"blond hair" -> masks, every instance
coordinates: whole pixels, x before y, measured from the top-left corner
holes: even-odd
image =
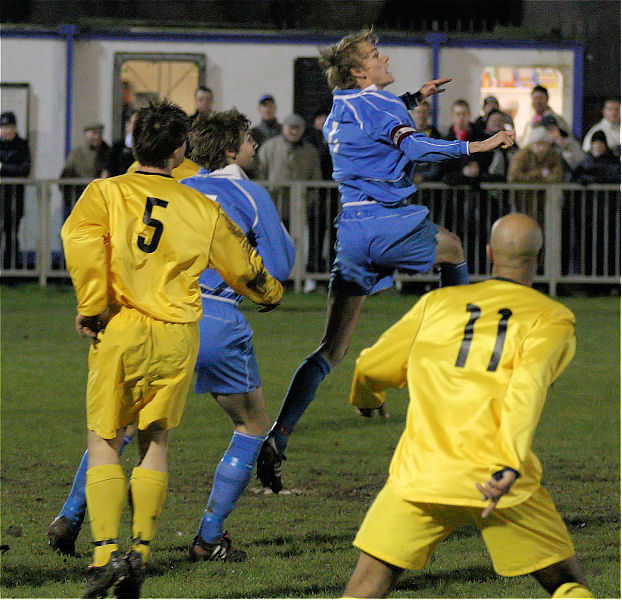
[[[361,46],[365,43],[377,44],[378,39],[373,33],[373,29],[369,28],[342,38],[338,43],[321,50],[319,61],[327,78],[328,84],[331,89],[351,89],[357,87],[356,80],[350,69],[361,68],[365,55],[361,51]]]

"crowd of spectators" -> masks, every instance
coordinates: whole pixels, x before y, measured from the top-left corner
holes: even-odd
[[[573,136],[570,128],[564,119],[549,107],[547,89],[539,85],[534,87],[531,96],[533,114],[514,147],[480,155],[475,158],[466,157],[458,161],[448,161],[441,165],[420,163],[415,166],[414,182],[442,182],[447,184],[476,186],[483,182],[548,183],[615,183],[620,181],[620,101],[608,98],[603,107],[603,119],[588,131],[582,143]],[[504,128],[514,128],[512,117],[502,110],[497,97],[489,96],[484,99],[481,114],[473,122],[469,103],[461,98],[453,103],[451,121],[443,136],[429,121],[430,107],[424,102],[411,112],[416,128],[430,137],[450,140],[475,141],[486,139]],[[595,149],[591,141],[595,135],[597,142]]]
[[[517,132],[517,143],[514,147],[443,163],[419,163],[413,166],[414,183],[437,182],[474,189],[484,182],[532,183],[539,184],[567,182],[583,184],[620,183],[620,100],[611,98],[604,101],[601,120],[589,129],[582,143],[574,137],[567,122],[551,109],[547,88],[536,84],[531,93],[532,115],[523,132]],[[330,180],[332,172],[331,158],[322,130],[330,107],[319,107],[308,124],[298,114],[290,114],[280,122],[277,117],[277,103],[273,94],[267,93],[258,98],[258,119],[250,129],[258,148],[255,163],[249,170],[249,177],[270,182],[292,180]],[[103,139],[104,125],[94,122],[85,126],[83,142],[72,149],[60,174],[61,179],[73,178],[90,179],[123,174],[133,162],[131,131],[136,110],[130,86],[122,86],[123,106],[123,135],[110,146]],[[461,98],[452,104],[451,121],[441,132],[430,122],[431,106],[424,100],[411,112],[416,129],[429,137],[450,140],[481,141],[504,129],[515,128],[512,118],[503,108],[496,96],[486,96],[480,114],[473,120],[469,103]],[[323,272],[330,263],[333,239],[326,240],[326,233],[338,210],[337,190],[321,188],[307,192],[308,255],[306,259],[308,272]],[[2,113],[2,175],[26,177],[30,172],[30,156],[27,143],[16,135],[14,113]],[[23,186],[2,186],[4,213],[4,268],[18,255],[16,234],[23,211]],[[210,88],[201,85],[196,91],[196,111],[190,118],[213,110],[214,94]],[[85,186],[67,183],[59,185],[63,195],[63,218],[67,216]],[[271,191],[287,225],[289,205],[286,188],[273,185]],[[306,286],[307,292],[314,288],[315,282],[309,278]]]
[[[442,163],[420,163],[414,166],[413,178],[416,183],[441,182],[452,185],[477,185],[482,182],[560,183],[611,183],[620,181],[620,101],[608,98],[603,105],[603,118],[589,130],[582,143],[574,137],[567,122],[549,106],[548,89],[536,84],[531,93],[532,116],[523,131],[518,133],[516,146],[477,156],[477,160],[470,158]],[[252,178],[270,181],[330,179],[332,168],[329,151],[321,130],[329,109],[320,106],[308,124],[298,115],[290,113],[281,124],[277,117],[277,103],[273,94],[267,93],[258,98],[258,120],[252,126],[251,133],[259,148],[256,161],[249,174]],[[469,103],[461,98],[452,104],[451,121],[441,133],[430,121],[431,106],[425,100],[411,112],[416,129],[430,137],[450,140],[481,141],[504,129],[514,128],[512,117],[503,110],[496,96],[487,96],[483,101],[481,113],[473,120]],[[115,142],[111,148],[102,140],[103,125],[91,124],[85,128],[85,142],[71,151],[60,178],[113,176],[122,173],[132,161],[131,142],[132,109],[126,111],[123,137]],[[190,118],[213,110],[214,94],[210,88],[201,85],[196,92],[196,111]],[[323,260],[312,247],[309,258],[309,268],[317,270]],[[310,246],[323,243],[317,234]],[[66,199],[66,209],[76,196]],[[596,146],[591,143],[595,136]]]

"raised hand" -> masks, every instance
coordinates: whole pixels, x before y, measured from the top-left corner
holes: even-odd
[[[499,147],[506,149],[514,145],[516,133],[513,129],[508,131],[500,131],[486,140],[481,141],[469,142],[469,154],[491,151]]]
[[[418,91],[424,99],[432,95],[444,92],[446,88],[440,87],[453,80],[450,78],[442,78],[425,82]]]

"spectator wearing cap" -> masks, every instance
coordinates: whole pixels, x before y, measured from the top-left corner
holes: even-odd
[[[609,98],[604,102],[602,110],[603,119],[594,125],[587,133],[583,141],[583,149],[586,153],[591,150],[591,142],[593,134],[597,131],[602,131],[606,137],[607,145],[615,155],[620,156],[620,124],[621,120],[620,113],[620,99]]]
[[[256,177],[271,182],[278,182],[294,180],[321,180],[322,176],[319,154],[314,146],[303,139],[306,124],[303,118],[296,114],[290,114],[284,119],[281,134],[265,141],[258,151]],[[289,226],[290,206],[289,187],[274,186],[269,190],[285,224]],[[317,219],[319,197],[316,190],[308,189],[306,199],[306,216],[310,231],[309,239],[313,241],[313,233],[318,226]],[[313,285],[310,280],[306,284],[306,290],[310,292]]]
[[[543,127],[547,132],[551,141],[561,154],[564,161],[565,176],[564,179],[569,181],[572,177],[572,173],[586,156],[581,147],[580,142],[565,130],[559,126],[556,117],[548,115],[543,117],[538,127]]]
[[[619,258],[615,243],[606,244],[594,257],[592,250],[594,242],[593,233],[598,228],[604,228],[609,240],[615,240],[619,235],[619,227],[614,216],[618,208],[615,193],[599,192],[588,192],[587,201],[565,202],[562,207],[562,235],[566,238],[562,244],[562,274],[586,274],[593,273],[616,276],[616,264]],[[590,149],[585,158],[577,167],[574,173],[574,181],[582,185],[597,184],[621,184],[621,171],[620,160],[607,145],[607,138],[605,132],[598,130],[591,134]],[[584,235],[578,235],[578,231],[583,231]]]
[[[281,134],[282,128],[276,117],[276,113],[277,109],[274,97],[270,94],[263,94],[258,101],[258,110],[260,117],[260,121],[251,128],[251,134],[259,147],[266,141]]]
[[[563,174],[562,159],[560,152],[553,145],[549,135],[544,127],[536,127],[531,135],[532,142],[527,146],[519,150],[514,156],[511,162],[508,174],[508,182],[525,183],[561,183]]]
[[[106,176],[110,152],[110,147],[103,139],[104,124],[93,122],[84,127],[84,140],[83,144],[72,149],[67,158],[60,176],[61,179],[70,178],[94,179]],[[64,201],[63,215],[66,220],[73,205],[86,186],[78,185],[61,185]]]
[[[500,111],[500,105],[498,100],[495,96],[491,95],[484,98],[482,106],[482,114],[475,120],[474,125],[480,130],[484,130],[486,126],[486,122],[491,111],[494,110]]]
[[[608,146],[606,134],[600,130],[596,130],[591,136],[590,149],[585,158],[577,167],[574,174],[574,180],[584,185],[594,183],[620,183],[621,175],[620,159],[616,156]]]
[[[552,143],[549,135],[544,127],[535,127],[531,135],[532,143],[521,149],[512,157],[508,173],[508,183],[530,183],[534,184],[561,183],[563,178],[563,160],[561,154]],[[514,199],[517,209],[530,215],[537,220],[540,225],[544,226],[545,191],[541,189],[535,190],[517,190]]]
[[[549,100],[548,90],[543,86],[537,85],[532,89],[531,96],[531,101],[534,112],[533,116],[527,123],[520,141],[522,146],[526,146],[532,143],[531,136],[534,130],[540,123],[543,117],[548,116],[553,116],[557,121],[559,127],[565,131],[570,131],[571,129],[564,119],[553,111],[548,104]]]
[[[31,170],[31,160],[28,142],[17,134],[17,121],[14,112],[2,112],[0,116],[0,177],[28,177]],[[19,242],[18,237],[20,221],[24,213],[24,186],[17,184],[1,184],[0,191],[3,208],[3,227],[4,241],[3,268],[8,269],[15,267],[20,268]]]

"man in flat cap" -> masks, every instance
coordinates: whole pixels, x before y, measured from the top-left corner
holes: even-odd
[[[305,121],[300,115],[290,114],[284,119],[281,134],[265,141],[259,149],[257,156],[257,166],[254,174],[257,179],[273,182],[279,182],[291,180],[322,180],[322,173],[319,155],[317,149],[302,137],[305,130]],[[306,217],[309,228],[309,244],[312,248],[317,237],[318,227],[326,225],[319,222],[319,197],[316,189],[308,189],[306,196]],[[274,186],[269,189],[271,195],[282,217],[285,226],[289,229],[290,224],[289,187]],[[305,282],[306,291],[312,291],[313,286],[312,279]]]
[[[66,160],[59,178],[77,178],[92,179],[104,177],[110,153],[110,147],[103,139],[104,124],[96,122],[90,122],[84,128],[84,139],[83,144],[72,149]],[[61,188],[64,200],[63,214],[64,220],[68,216],[74,203],[84,190],[86,186],[74,185],[62,185]]]
[[[0,177],[28,177],[31,169],[31,160],[28,142],[20,137],[17,133],[17,122],[14,112],[3,112],[0,116]],[[24,186],[17,184],[2,184],[0,188],[0,196],[2,204],[4,244],[3,269],[17,268],[21,266],[18,238],[19,224],[24,212]]]

